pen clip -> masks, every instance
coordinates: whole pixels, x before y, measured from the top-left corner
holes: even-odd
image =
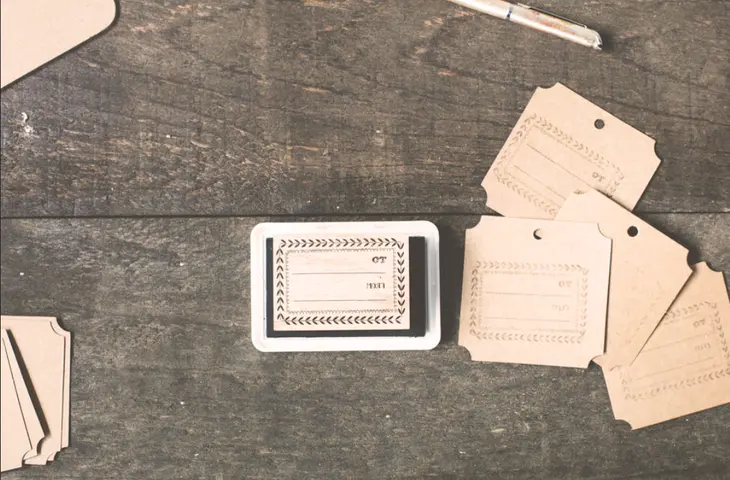
[[[588,28],[587,25],[579,23],[573,20],[568,18],[551,12],[537,7],[534,7],[519,3],[517,4],[524,8],[531,10],[559,19],[581,27]]]

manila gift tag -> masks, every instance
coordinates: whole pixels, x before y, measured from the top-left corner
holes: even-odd
[[[687,263],[688,250],[600,193],[593,190],[584,193],[575,193],[568,198],[555,219],[566,221],[588,221],[597,222],[602,233],[613,240],[607,324],[606,354],[595,361],[606,370],[621,365],[630,365],[651,335],[662,317],[674,300],[691,274],[691,270]]]
[[[591,187],[605,194],[627,209],[632,210],[661,162],[655,153],[655,141],[647,136],[558,83],[549,89],[538,88],[517,123],[481,184],[487,192],[487,206],[506,217],[539,218],[554,218],[567,197],[576,190],[583,191]]]
[[[593,358],[604,353],[606,313],[611,247],[611,241],[600,233],[595,223],[574,223],[484,216],[478,225],[466,231],[464,272],[459,343],[470,351],[473,360],[548,365],[585,368]]]
[[[717,406],[730,402],[730,304],[722,272],[714,272],[704,262],[694,266],[694,272],[684,288],[636,359],[631,365],[604,372],[615,417],[628,422],[635,429],[644,427]]]

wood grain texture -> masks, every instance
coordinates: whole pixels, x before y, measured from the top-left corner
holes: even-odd
[[[476,216],[425,217],[437,223],[441,232],[444,342],[432,352],[386,352],[261,354],[251,346],[249,325],[249,265],[248,236],[253,225],[268,218],[68,219],[2,220],[1,313],[57,315],[74,334],[72,384],[72,447],[47,466],[4,474],[5,479],[120,479],[427,478],[602,479],[631,477],[646,479],[698,478],[722,479],[730,467],[730,405],[631,433],[627,424],[613,419],[600,368],[584,370],[470,362],[468,353],[455,343],[465,228],[476,224]],[[716,269],[730,270],[730,214],[659,214],[645,218],[687,245]]]
[[[122,1],[120,19],[109,32],[1,92],[3,217],[49,216],[283,214],[427,212],[485,213],[485,195],[480,182],[535,88],[560,81],[658,140],[657,151],[664,161],[637,210],[644,212],[729,212],[730,154],[730,56],[730,9],[727,2],[712,0],[681,2],[623,0],[599,3],[576,0],[538,2],[543,6],[598,28],[607,38],[608,51],[601,53],[460,8],[441,0],[300,0],[223,0],[212,3],[188,3],[178,0]]]
[[[535,88],[561,82],[657,140],[657,152],[664,160],[637,209],[645,220],[689,247],[715,269],[730,271],[730,55],[730,8],[726,1],[698,0],[693,2],[545,0],[537,4],[598,28],[608,39],[608,52],[596,52],[436,0],[254,0],[189,3],[182,0],[124,0],[118,21],[110,31],[2,91],[0,98],[1,313],[58,315],[74,335],[70,447],[52,465],[4,474],[3,478],[105,479],[538,478],[723,478],[729,468],[730,408],[726,406],[636,432],[613,419],[601,371],[476,363],[456,344],[465,228],[477,223],[476,215],[487,211],[481,181]],[[347,214],[383,213],[362,219],[396,219],[392,214],[427,214],[440,226],[444,341],[434,352],[260,354],[250,342],[248,234],[254,224],[274,214],[276,220]]]

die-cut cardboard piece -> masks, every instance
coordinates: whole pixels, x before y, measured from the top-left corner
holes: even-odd
[[[714,272],[704,262],[693,266],[694,273],[632,365],[604,372],[615,417],[628,422],[634,430],[724,404],[730,403],[730,303],[722,272]]]
[[[66,332],[58,324],[56,319],[51,317],[0,316],[0,326],[11,332],[19,355],[23,360],[40,408],[46,421],[49,431],[40,446],[38,455],[25,459],[24,463],[31,465],[42,465],[52,460],[65,443],[64,436],[68,430],[64,425],[69,420],[63,416],[67,414],[64,406],[66,393],[64,389],[66,382],[66,348],[71,346],[66,343]]]
[[[539,218],[554,218],[564,201],[572,192],[590,187],[602,192],[627,209],[632,211],[661,162],[655,153],[655,141],[562,85],[558,83],[551,88],[537,89],[481,184],[487,192],[487,206],[506,217]]]
[[[409,330],[410,324],[409,236],[395,233],[386,237],[317,235],[281,236],[274,239],[274,255],[273,262],[274,288],[273,301],[274,313],[273,330],[279,332],[293,331],[394,330]]]
[[[33,406],[8,337],[5,330],[1,330],[2,336],[0,344],[0,379],[2,396],[0,418],[0,471],[5,472],[22,466],[24,456],[35,450],[39,442],[43,437],[43,432]]]
[[[5,86],[106,29],[114,20],[116,13],[116,0],[2,0],[2,14],[0,18],[0,88]]]
[[[594,357],[604,352],[607,298],[611,249],[611,241],[600,233],[595,223],[576,223],[494,217],[482,217],[478,225],[466,231],[464,272],[459,339],[459,344],[469,350],[473,360],[482,361],[537,364],[585,368]]]
[[[2,349],[0,361],[0,377],[2,401],[0,403],[0,438],[0,471],[3,472],[22,467],[23,457],[31,447],[23,421],[22,410],[14,389],[10,367],[3,342],[0,346]]]
[[[574,193],[566,200],[556,218],[564,221],[597,222],[602,233],[613,240],[607,326],[606,354],[594,360],[605,370],[624,365],[630,365],[646,342],[688,279],[692,271],[687,262],[688,250],[600,193],[592,190],[585,193]]]
[[[62,418],[63,422],[62,437],[62,448],[68,447],[70,442],[70,379],[71,357],[71,333],[63,329],[59,329],[61,334],[65,340],[65,357],[64,362],[63,409]],[[56,458],[54,453],[52,460]]]
[[[25,431],[31,447],[24,453],[23,458],[29,458],[38,454],[37,447],[45,435],[37,413],[26,384],[9,336],[4,329],[0,331],[0,341],[2,342],[4,351],[3,354],[8,362],[10,368],[11,376],[9,379],[3,379],[3,382],[7,380],[12,381],[18,402],[21,408],[22,417]]]

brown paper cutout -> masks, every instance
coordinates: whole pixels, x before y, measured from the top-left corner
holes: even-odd
[[[14,389],[22,412],[22,416],[27,436],[30,443],[30,447],[22,457],[29,458],[38,454],[37,449],[39,443],[44,437],[44,432],[37,413],[26,384],[17,358],[16,358],[12,344],[6,330],[2,329],[0,338],[10,367],[11,375],[10,379],[13,383]]]
[[[370,236],[334,235],[323,234],[319,235],[282,236],[274,238],[274,331],[365,330],[400,330],[410,328],[409,239],[407,235]]]
[[[464,273],[459,338],[459,344],[469,350],[473,360],[563,366],[585,368],[594,357],[603,353],[604,348],[611,241],[600,233],[596,224],[492,217],[482,217],[479,224],[466,232]]]
[[[62,448],[68,447],[70,442],[70,379],[71,357],[71,332],[61,329],[58,333],[64,336],[65,342],[64,376],[64,385],[63,412],[62,417],[63,421],[62,438]],[[52,460],[56,458],[54,453]]]
[[[704,262],[693,266],[694,273],[632,365],[604,372],[615,417],[627,421],[634,430],[724,404],[730,402],[730,304],[722,272],[713,272]]]
[[[661,162],[654,152],[655,141],[559,83],[548,89],[537,89],[481,184],[487,192],[487,206],[504,216],[527,218],[554,218],[566,198],[574,191],[595,188],[629,210],[635,206]]]
[[[590,221],[597,222],[602,233],[613,240],[608,310],[606,354],[594,360],[605,369],[631,364],[691,274],[691,270],[687,263],[688,250],[600,193],[593,190],[586,193],[570,195],[555,219],[567,221]]]
[[[0,471],[5,472],[22,466],[24,457],[35,454],[38,444],[44,435],[41,425],[36,413],[8,336],[4,328],[1,332],[0,357],[1,365],[0,378],[2,385],[2,409],[0,417],[0,448],[1,454]]]
[[[46,421],[49,431],[40,446],[39,455],[25,459],[24,463],[32,465],[42,465],[53,459],[64,443],[64,435],[67,430],[64,426],[69,420],[64,415],[68,414],[64,406],[67,393],[64,389],[66,381],[66,348],[70,348],[66,341],[66,333],[58,324],[56,319],[51,317],[0,316],[0,326],[12,333],[18,353],[23,360],[41,410]]]
[[[12,382],[12,375],[5,347],[4,341],[0,346],[2,350],[0,361],[0,377],[2,401],[0,403],[0,471],[4,472],[21,467],[25,453],[32,447],[24,425],[21,407]]]
[[[2,15],[0,15],[0,88],[5,86],[106,29],[114,20],[116,13],[116,4],[114,0],[2,0]]]

